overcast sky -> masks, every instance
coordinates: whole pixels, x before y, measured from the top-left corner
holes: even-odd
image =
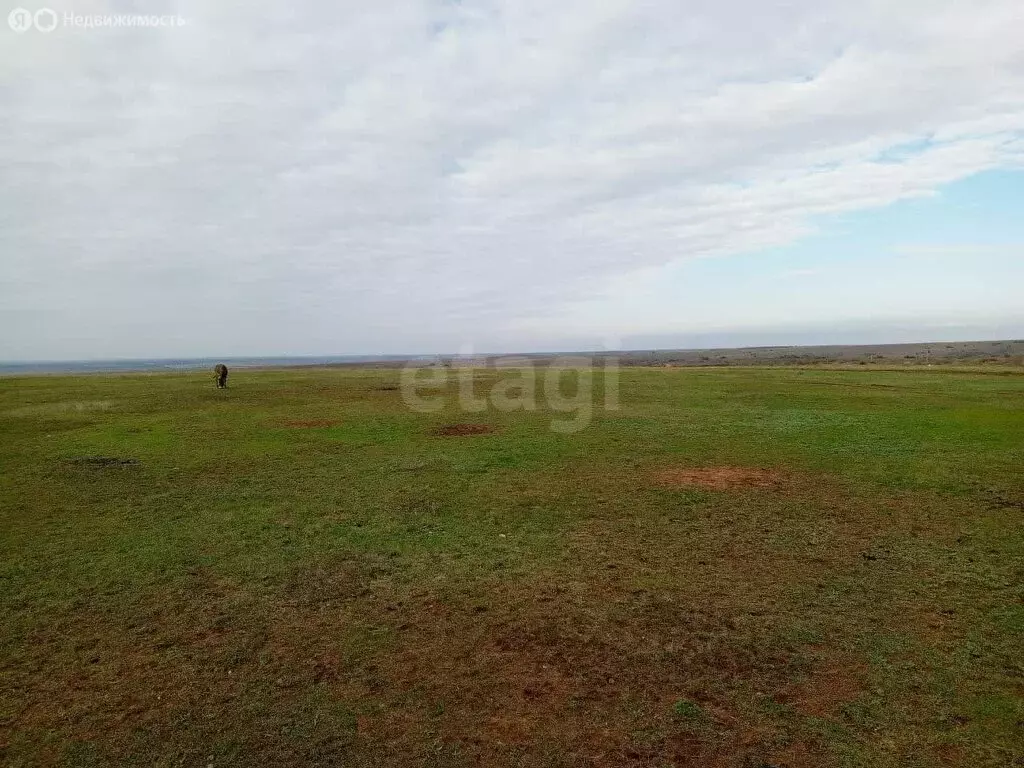
[[[6,0],[0,34],[0,359],[21,359],[526,350],[693,340],[733,343],[923,340],[1024,335],[1024,4],[1019,0],[788,0],[422,0],[282,2],[48,2],[60,20],[56,30],[14,32],[3,21],[16,4]],[[176,15],[186,23],[150,28],[74,27],[63,16],[135,12]]]

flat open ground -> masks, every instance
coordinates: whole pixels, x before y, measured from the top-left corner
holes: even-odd
[[[595,413],[593,425],[574,435],[552,432],[548,411],[460,413],[454,393],[443,412],[422,414],[404,407],[396,371],[347,369],[235,372],[224,392],[204,373],[0,379],[0,518],[2,522],[0,761],[7,765],[365,766],[972,766],[1024,766],[1024,377],[1019,368],[957,373],[937,367],[896,372],[777,369],[623,369],[620,410]],[[479,371],[482,391],[507,371]]]

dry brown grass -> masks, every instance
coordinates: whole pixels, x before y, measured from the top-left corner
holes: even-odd
[[[720,491],[741,488],[775,488],[787,482],[789,478],[786,474],[778,470],[754,467],[728,466],[717,466],[698,468],[669,468],[660,470],[654,474],[654,483],[664,486],[688,486]]]

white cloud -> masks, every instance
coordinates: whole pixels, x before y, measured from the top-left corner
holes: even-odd
[[[793,277],[797,278],[806,277],[812,277],[821,274],[821,270],[815,269],[793,269],[784,273],[784,277]]]
[[[1024,166],[1024,10],[1018,0],[959,2],[793,2],[770,8],[753,0],[613,2],[420,1],[385,3],[172,3],[158,12],[181,14],[188,26],[162,29],[59,29],[47,36],[0,31],[0,226],[3,335],[0,357],[451,349],[476,338],[479,347],[539,316],[555,324],[562,306],[584,298],[603,281],[684,258],[733,253],[786,243],[807,232],[814,215],[882,206],[989,168]],[[113,2],[53,6],[79,14],[112,12]]]
[[[1007,243],[1003,244],[989,243],[958,243],[956,244],[907,244],[897,247],[896,252],[903,256],[929,258],[973,258],[981,256],[993,256],[1016,257],[1024,258],[1024,243]]]

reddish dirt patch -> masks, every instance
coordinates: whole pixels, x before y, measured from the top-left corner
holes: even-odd
[[[337,421],[320,419],[322,420],[290,420],[282,422],[282,426],[289,428],[324,428],[338,426],[341,422]]]
[[[851,656],[839,656],[820,661],[812,670],[812,674],[805,680],[786,691],[780,699],[806,714],[821,718],[837,716],[842,705],[855,701],[864,691],[864,680],[867,672],[866,665]]]
[[[776,470],[750,467],[721,466],[701,468],[674,468],[662,470],[655,474],[655,480],[661,486],[691,486],[717,490],[727,490],[750,487],[759,488],[768,488],[780,486],[787,478]]]
[[[761,763],[762,766],[779,766],[779,768],[817,768],[827,763],[825,758],[803,742],[798,742],[786,747],[773,755],[769,761]]]
[[[967,764],[968,758],[965,750],[962,746],[946,744],[935,747],[934,751],[937,762],[941,765],[946,766],[961,766]]]
[[[461,423],[459,424],[446,425],[435,429],[432,433],[437,436],[467,436],[493,433],[495,430],[492,426],[484,424]]]
[[[728,618],[693,609],[688,603],[602,592],[579,603],[562,584],[537,584],[523,591],[496,589],[486,600],[442,602],[430,594],[404,599],[393,617],[397,632],[395,645],[374,661],[379,689],[392,699],[366,727],[377,739],[400,732],[405,754],[417,754],[433,728],[474,765],[584,765],[602,768],[672,764],[717,767],[740,765],[735,755],[762,757],[770,734],[762,723],[740,723],[733,706],[736,691],[753,678],[767,690],[782,688],[790,662],[784,653],[737,639]],[[705,714],[696,722],[680,722],[671,712],[678,699],[696,700]],[[444,704],[443,715],[425,715],[437,701]],[[567,756],[563,761],[542,760],[553,755]]]
[[[734,613],[669,594],[653,595],[590,580],[586,589],[560,578],[480,584],[465,597],[390,582],[394,567],[385,559],[340,560],[293,574],[277,589],[258,595],[201,569],[175,590],[153,593],[118,621],[105,612],[75,614],[66,624],[42,624],[17,679],[21,713],[13,723],[0,723],[0,744],[14,729],[36,737],[57,731],[64,740],[92,741],[114,765],[136,762],[138,734],[147,735],[189,764],[203,764],[211,749],[229,737],[252,763],[283,765],[411,765],[632,768],[666,765],[734,768],[766,764],[802,768],[826,766],[814,739],[792,737],[785,761],[769,759],[781,731],[772,719],[743,713],[748,689],[797,697],[818,696],[803,685],[793,686],[791,653],[738,631]],[[681,699],[696,703],[703,714],[697,719],[679,719],[672,706]],[[315,707],[319,690],[351,705],[343,712]],[[290,735],[296,712],[309,719],[309,730]]]

